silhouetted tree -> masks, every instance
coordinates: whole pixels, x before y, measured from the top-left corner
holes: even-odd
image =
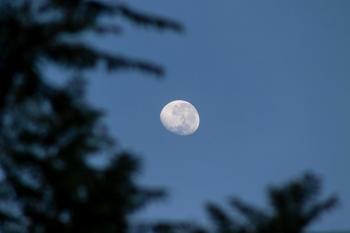
[[[80,35],[85,32],[94,32],[98,34],[110,33],[119,35],[122,31],[120,24],[103,22],[101,17],[112,16],[119,16],[140,25],[149,26],[161,29],[182,30],[181,25],[168,19],[140,13],[123,4],[113,3],[118,1],[110,1],[111,3],[99,0],[3,0],[0,5],[0,76],[1,80],[0,91],[0,111],[3,111],[7,97],[14,85],[21,85],[22,98],[41,91],[43,79],[40,68],[42,64],[46,62],[77,70],[83,70],[94,67],[99,61],[103,61],[109,70],[130,68],[148,72],[161,76],[164,72],[160,66],[146,61],[134,59],[96,49],[90,44],[84,43]]]
[[[57,87],[46,80],[41,68],[48,63],[79,71],[92,68],[100,61],[104,62],[109,70],[131,68],[159,75],[163,75],[163,69],[158,65],[146,61],[133,59],[99,50],[83,42],[81,34],[90,31],[100,34],[106,33],[121,34],[120,24],[105,24],[100,18],[107,16],[117,16],[141,25],[162,29],[181,30],[181,25],[168,19],[140,13],[123,4],[95,0],[5,0],[0,3],[0,174],[0,232],[36,232],[61,232],[125,233],[128,229],[128,218],[129,214],[156,198],[163,196],[162,190],[144,188],[137,184],[134,177],[139,169],[139,162],[131,155],[118,149],[101,122],[101,112],[95,109],[84,100],[84,86],[81,78],[74,78],[64,87]],[[98,167],[92,161],[97,157],[106,161],[106,165]]]
[[[234,199],[230,201],[230,206],[239,212],[246,221],[236,221],[221,208],[213,204],[208,204],[207,208],[210,215],[215,224],[215,228],[214,232],[219,233],[246,233],[250,232],[263,233],[301,233],[314,221],[323,213],[335,207],[337,200],[334,196],[319,201],[319,198],[321,185],[320,181],[316,175],[309,173],[302,177],[293,181],[282,187],[273,187],[269,189],[269,198],[271,210],[264,210],[252,206],[238,199]]]
[[[159,190],[145,189],[135,183],[134,176],[139,168],[138,161],[125,152],[117,151],[113,148],[113,142],[109,137],[99,119],[101,113],[88,106],[80,96],[79,83],[70,83],[68,88],[50,90],[51,102],[38,96],[12,107],[1,130],[1,167],[5,173],[5,177],[0,184],[1,193],[0,197],[2,204],[0,219],[6,232],[32,232],[127,232],[127,216],[135,210],[141,207],[150,200],[161,197],[163,193]],[[95,156],[103,156],[102,153],[110,153],[109,163],[107,167],[97,167],[90,163]]]
[[[232,214],[215,204],[211,203],[207,204],[207,210],[211,220],[211,226],[200,226],[194,223],[156,223],[151,231],[158,233],[300,233],[305,232],[306,228],[313,222],[319,218],[323,213],[335,207],[337,203],[337,198],[332,196],[320,201],[321,182],[318,177],[312,173],[308,173],[303,176],[281,187],[270,187],[268,194],[270,205],[270,209],[266,210],[254,207],[236,198],[231,200],[228,206],[236,211]]]

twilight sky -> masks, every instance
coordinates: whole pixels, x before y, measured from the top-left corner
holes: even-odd
[[[201,1],[128,0],[129,4],[145,11],[175,18],[184,23],[186,31],[182,34],[137,28],[127,23],[123,37],[106,37],[98,41],[98,47],[152,60],[163,64],[167,70],[166,79],[158,80],[150,75],[134,72],[107,73],[99,69],[90,74],[89,99],[96,105],[106,110],[106,121],[111,132],[118,140],[122,147],[139,155],[143,160],[144,169],[140,177],[142,184],[165,187],[170,195],[166,201],[153,204],[137,216],[142,219],[186,219],[202,221],[206,218],[204,203],[208,201],[223,203],[231,196],[237,196],[248,202],[264,207],[266,202],[266,185],[283,183],[307,170],[313,171],[323,177],[325,193],[337,193],[341,200],[341,207],[327,215],[314,225],[315,229],[350,229],[350,104],[350,1],[331,0],[257,1],[235,0]],[[174,135],[165,130],[159,121],[159,114],[164,104],[175,99],[184,99],[194,104],[200,113],[201,123],[199,130],[193,136],[183,137]]]

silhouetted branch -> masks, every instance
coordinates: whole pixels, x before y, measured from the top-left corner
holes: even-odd
[[[99,61],[102,61],[106,63],[108,70],[129,69],[137,69],[142,71],[146,71],[158,75],[163,75],[164,71],[161,67],[144,61],[134,60],[116,55],[109,54],[95,50],[90,47],[86,46],[82,44],[77,44],[59,43],[61,44],[54,45],[50,47],[46,50],[46,54],[47,58],[55,62],[63,65],[69,67],[76,69],[83,69],[92,68],[96,66]]]
[[[250,224],[255,225],[261,225],[266,224],[267,220],[268,222],[269,217],[264,211],[252,206],[236,198],[234,198],[231,202],[232,207],[233,207],[237,210],[248,220]]]
[[[183,26],[179,23],[175,21],[162,17],[158,17],[145,14],[146,13],[141,13],[125,5],[121,5],[117,7],[119,13],[124,17],[138,24],[146,26],[150,26],[155,27],[161,29],[171,29],[175,31],[179,32],[183,31]]]

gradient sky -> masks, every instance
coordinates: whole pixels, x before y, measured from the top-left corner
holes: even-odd
[[[180,34],[137,28],[127,22],[123,37],[106,37],[98,41],[99,48],[148,59],[163,64],[167,70],[166,78],[161,80],[136,72],[107,73],[100,68],[90,74],[89,98],[96,105],[106,110],[106,122],[111,132],[118,140],[122,147],[140,156],[143,160],[144,168],[139,180],[144,184],[168,188],[170,196],[166,201],[153,204],[137,216],[142,219],[182,219],[203,221],[206,216],[203,206],[208,201],[223,203],[231,196],[237,196],[248,202],[264,207],[266,203],[266,187],[270,184],[281,184],[309,170],[322,175],[325,193],[337,193],[341,200],[341,207],[327,215],[314,225],[315,229],[350,229],[350,104],[350,1],[344,0],[253,1],[241,0],[199,1],[129,0],[130,5],[146,11],[175,18],[184,23],[186,31]],[[183,137],[170,134],[160,123],[159,114],[164,104],[175,99],[184,99],[194,104],[200,113],[201,123],[199,130],[193,136]]]

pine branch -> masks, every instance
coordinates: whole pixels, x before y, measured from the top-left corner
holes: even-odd
[[[233,199],[230,203],[232,207],[233,207],[239,211],[251,224],[256,226],[266,224],[267,220],[268,222],[269,217],[268,215],[264,213],[264,211],[258,209],[238,199]]]
[[[304,215],[303,221],[302,222],[305,226],[309,224],[313,221],[320,217],[321,214],[334,208],[339,204],[337,197],[333,196],[325,200],[320,202],[320,203],[315,204],[309,208],[309,209]]]
[[[170,29],[179,32],[183,31],[184,28],[181,24],[177,22],[164,17],[152,16],[135,10],[125,5],[121,5],[117,7],[117,8],[120,15],[133,22],[140,25],[149,26],[161,29]]]
[[[47,48],[45,56],[51,61],[74,69],[85,69],[94,68],[98,62],[102,61],[106,64],[109,71],[124,69],[134,69],[138,70],[152,73],[156,75],[161,76],[164,74],[164,70],[160,66],[147,62],[141,60],[131,59],[123,56],[113,55],[98,51],[91,48],[82,44],[77,44],[61,43]]]
[[[209,203],[210,204],[207,204],[206,208],[212,221],[213,221],[217,233],[235,233],[237,232],[239,227],[238,226],[222,209],[217,206],[213,204]]]
[[[45,5],[41,8],[40,12],[43,12],[53,10],[59,8],[65,11],[69,10],[70,14],[77,18],[86,19],[84,20],[91,19],[88,21],[96,22],[96,19],[101,15],[119,15],[124,18],[139,25],[147,26],[164,30],[172,30],[178,32],[183,31],[183,26],[179,23],[166,17],[156,16],[149,14],[144,13],[134,9],[124,4],[115,5],[109,4],[99,1],[92,1],[83,2],[79,1],[74,4],[69,4],[64,1],[60,1],[56,0]]]

